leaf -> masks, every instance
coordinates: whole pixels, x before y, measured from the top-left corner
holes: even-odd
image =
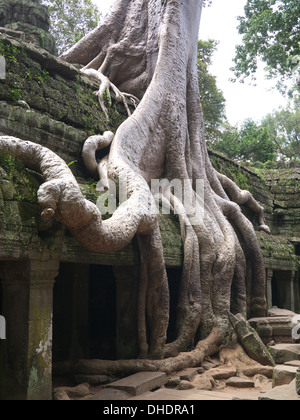
[[[77,163],[77,160],[74,160],[70,162],[66,165],[69,167],[75,163]]]

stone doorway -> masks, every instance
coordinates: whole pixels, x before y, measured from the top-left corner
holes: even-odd
[[[272,281],[271,283],[272,287],[272,306],[277,306],[278,308],[287,309],[295,312],[295,290],[296,272],[290,271],[273,270]]]
[[[53,305],[53,361],[95,358],[114,359],[116,344],[116,284],[112,266],[107,266],[84,264],[61,263],[59,274],[55,281]]]

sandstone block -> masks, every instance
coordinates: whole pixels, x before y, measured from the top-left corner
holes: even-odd
[[[117,381],[113,382],[106,387],[111,388],[122,390],[132,395],[136,396],[148,391],[161,387],[167,383],[168,379],[165,373],[161,372],[140,372],[135,374]]]
[[[273,379],[273,387],[290,384],[295,378],[296,377],[297,367],[282,365],[277,365],[274,370]]]
[[[231,377],[226,381],[226,385],[238,388],[254,388],[255,385],[253,381],[247,378],[241,377]]]

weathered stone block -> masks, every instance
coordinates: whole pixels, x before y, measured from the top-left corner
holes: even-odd
[[[124,391],[134,396],[140,395],[145,392],[150,391],[156,388],[158,388],[166,384],[168,380],[166,374],[162,372],[140,372],[120,380],[113,382],[106,387],[112,388]]]
[[[243,346],[250,357],[255,360],[262,365],[273,366],[275,365],[273,358],[268,351],[258,334],[250,325],[240,314],[234,315],[229,312],[229,318],[232,325],[237,335],[240,342]]]
[[[193,389],[195,388],[194,384],[189,381],[185,380],[181,380],[178,386],[179,391],[180,390],[188,390]]]
[[[270,352],[275,360],[276,364],[283,364],[286,362],[294,360],[300,360],[300,344],[276,344],[275,346],[271,346],[270,348]]]
[[[284,343],[292,343],[292,329],[294,328],[294,324],[292,322],[292,316],[291,315],[287,316],[277,316],[257,318],[253,318],[248,321],[252,327],[256,330],[259,335],[264,343],[268,343],[272,341]],[[293,313],[290,311],[286,311],[288,312]]]
[[[255,384],[252,380],[246,378],[240,377],[231,377],[226,381],[226,385],[238,388],[254,388]]]
[[[295,381],[292,381],[290,384],[286,385],[279,386],[261,395],[258,399],[261,400],[284,401],[291,400],[293,401],[296,400],[300,401],[300,397],[297,394],[295,388]]]
[[[192,383],[196,389],[201,390],[211,390],[215,384],[214,378],[208,374],[205,374],[201,375],[197,375],[194,379]]]
[[[196,368],[189,368],[187,369],[186,369],[177,373],[179,377],[181,380],[192,381],[193,379],[198,373]]]
[[[274,368],[273,379],[273,387],[281,386],[282,385],[286,385],[293,381],[296,377],[297,367],[288,366],[284,365],[278,365]]]
[[[236,375],[236,369],[232,367],[221,367],[219,368],[215,368],[210,370],[209,373],[215,380],[228,379]]]

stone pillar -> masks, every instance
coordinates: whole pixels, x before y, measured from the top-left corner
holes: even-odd
[[[271,269],[267,269],[266,271],[266,275],[267,293],[267,302],[269,310],[273,305],[272,302],[272,286],[273,270]]]
[[[0,382],[0,398],[18,400],[52,400],[52,323],[53,289],[54,280],[58,273],[59,262],[52,260],[45,262],[31,260],[29,261],[14,261],[0,262],[0,277],[2,281],[3,301],[2,309],[6,322],[6,340],[1,343],[1,355],[0,360],[2,364]]]
[[[291,307],[291,311],[295,311],[296,310],[295,301],[295,294],[296,286],[297,272],[295,271],[294,270],[291,274]]]

